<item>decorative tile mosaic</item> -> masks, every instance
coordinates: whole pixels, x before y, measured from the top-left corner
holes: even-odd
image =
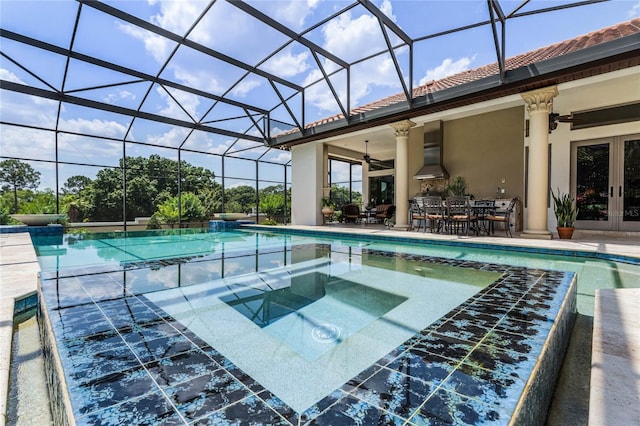
[[[58,356],[62,371],[49,371],[51,378],[61,375],[66,383],[71,412],[77,424],[197,424],[312,425],[365,424],[506,424],[521,411],[536,421],[545,422],[544,399],[549,400],[553,386],[527,386],[542,380],[533,378],[540,368],[551,371],[561,362],[563,349],[575,310],[575,278],[573,273],[526,268],[388,252],[360,248],[348,256],[387,258],[501,273],[500,278],[403,343],[304,411],[297,412],[194,334],[189,328],[154,304],[124,277],[140,277],[155,271],[212,260],[215,256],[201,256],[125,264],[118,271],[102,267],[42,273],[40,289],[40,321],[46,335],[55,338],[45,351],[50,369],[57,363],[50,358]],[[317,245],[318,252],[331,250],[331,246]],[[291,387],[296,385],[296,377],[290,377]],[[138,273],[125,276],[124,271]]]

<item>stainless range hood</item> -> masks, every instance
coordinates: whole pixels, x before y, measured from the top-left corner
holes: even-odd
[[[446,169],[440,164],[436,164],[432,165],[425,165],[414,175],[414,179],[420,180],[435,179],[448,179],[449,175]]]
[[[424,142],[424,166],[414,175],[414,179],[420,180],[435,179],[448,179],[449,175],[442,163],[443,155],[442,151],[443,127],[443,123],[440,121],[433,126],[425,125]]]

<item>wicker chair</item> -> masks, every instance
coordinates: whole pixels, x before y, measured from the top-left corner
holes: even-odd
[[[375,214],[376,221],[380,222],[384,222],[385,219],[389,219],[394,215],[395,211],[395,205],[391,204],[381,204],[376,206],[376,216]]]
[[[346,223],[346,222],[350,222],[357,223],[360,219],[360,207],[356,204],[346,204],[341,207],[342,215],[342,221]]]

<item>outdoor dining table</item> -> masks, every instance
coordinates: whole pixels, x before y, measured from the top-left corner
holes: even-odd
[[[493,200],[489,201],[481,200],[476,201],[472,201],[470,204],[470,210],[477,219],[477,231],[485,233],[489,236],[490,230],[489,221],[485,219],[488,215],[495,214],[496,206]]]

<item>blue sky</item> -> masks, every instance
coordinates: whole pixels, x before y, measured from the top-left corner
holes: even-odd
[[[187,39],[305,87],[306,122],[312,122],[341,112],[329,88],[319,81],[323,73],[308,49],[297,42],[286,44],[287,38],[222,0],[210,5],[208,1],[111,0],[103,2]],[[183,128],[141,120],[67,104],[62,105],[58,119],[58,103],[3,90],[0,100],[0,114],[3,121],[50,129],[114,138],[112,142],[72,135],[61,137],[58,141],[62,161],[85,163],[103,167],[114,166],[123,150],[118,140],[191,148],[217,154],[236,151],[240,157],[286,163],[291,157],[287,151],[267,150],[259,143],[200,132],[190,134]],[[87,6],[83,6],[73,50],[171,81],[270,110],[280,102],[267,79],[213,59],[196,50],[182,47],[174,51],[176,43]],[[496,61],[491,29],[487,26],[414,44],[413,74],[409,70],[409,50],[405,45],[395,49],[402,74],[400,78],[389,55],[376,56],[353,66],[349,91],[352,108],[401,92],[401,80],[417,85]],[[193,94],[135,81],[132,77],[110,71],[73,59],[69,64],[64,90],[82,97],[188,121],[205,121],[233,131],[260,134],[240,108],[218,106],[209,112],[213,101]],[[507,57],[522,53],[640,16],[640,0],[616,0],[544,14],[507,20]],[[374,4],[412,38],[489,19],[485,0],[373,0]],[[71,0],[1,0],[0,5],[0,27],[69,49],[79,3]],[[380,52],[386,47],[378,21],[360,5],[305,33],[304,38],[350,63]],[[2,38],[0,64],[0,79],[42,88],[62,90],[66,58]],[[296,32],[306,31],[329,15],[349,5],[351,1],[294,0],[269,1],[255,0],[246,3]],[[2,156],[54,160],[52,132],[1,126]],[[175,159],[176,152],[127,143],[127,155],[147,155],[155,151]],[[342,71],[330,77],[341,100],[347,102],[346,72]],[[520,11],[550,7],[566,3],[548,0],[533,0]],[[252,163],[239,161],[234,175],[252,176]],[[272,112],[272,118],[293,123],[287,111],[281,107]],[[43,185],[51,187],[51,165],[33,163],[46,174]],[[507,14],[520,4],[521,0],[499,2]],[[328,73],[338,68],[330,59],[317,58]],[[289,102],[296,115],[300,110],[302,99],[298,95]],[[60,184],[75,171],[73,166],[66,166]],[[283,97],[294,92],[279,85]],[[264,61],[272,51],[282,48],[276,56]],[[170,64],[162,70],[161,66],[171,56]],[[392,45],[400,41],[390,34]],[[95,90],[80,89],[105,85]],[[229,117],[238,117],[233,120],[217,121]],[[205,17],[193,25],[206,10]],[[84,166],[83,173],[94,171]]]

